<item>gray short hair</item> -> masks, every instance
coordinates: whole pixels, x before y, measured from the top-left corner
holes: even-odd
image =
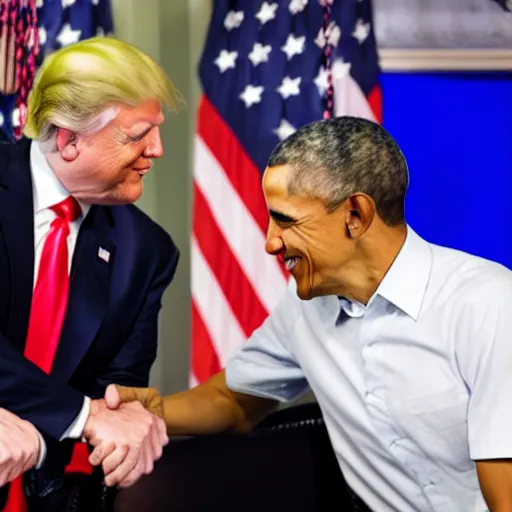
[[[345,116],[337,118],[314,122],[303,126],[275,147],[268,161],[268,167],[287,165],[293,170],[288,183],[288,194],[322,199],[328,211],[332,211],[351,195],[357,193],[365,193],[375,201],[377,212],[384,222],[389,225],[397,225],[404,222],[404,204],[408,183],[408,171],[405,159],[398,145],[388,132],[378,124],[362,118]]]

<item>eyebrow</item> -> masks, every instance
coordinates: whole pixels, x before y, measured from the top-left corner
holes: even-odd
[[[286,223],[292,223],[296,222],[296,219],[283,213],[270,209],[269,212],[270,216],[276,221]]]

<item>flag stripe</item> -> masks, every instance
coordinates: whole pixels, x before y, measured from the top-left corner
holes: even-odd
[[[195,301],[192,301],[192,309],[191,313],[192,325],[192,336],[194,340],[191,357],[192,361],[192,371],[195,379],[191,381],[191,385],[207,380],[210,376],[220,371],[221,367],[218,357],[207,329],[196,306]]]
[[[268,223],[268,213],[266,209],[261,183],[261,173],[247,155],[232,131],[205,96],[203,94],[200,104],[199,110],[198,131],[205,144],[212,152],[244,204],[262,231],[266,231]]]
[[[267,315],[267,312],[259,300],[253,288],[247,279],[236,258],[231,251],[223,236],[201,191],[198,186],[194,183],[194,193],[195,207],[193,223],[193,230],[198,245],[211,270],[215,275],[224,294],[246,335],[249,336],[263,321]]]
[[[279,300],[287,285],[287,279],[276,258],[265,253],[265,237],[231,183],[226,177],[223,169],[199,136],[196,140],[196,153],[195,182],[205,197],[226,240],[261,302],[268,311],[272,310]]]
[[[383,112],[382,91],[380,85],[376,84],[372,89],[368,97],[368,101],[378,123],[382,123],[383,119]]]
[[[229,355],[245,341],[246,337],[229,304],[224,296],[215,276],[206,262],[193,235],[191,248],[192,260],[191,270],[192,274],[192,282],[193,300],[209,334],[221,366],[224,367]]]

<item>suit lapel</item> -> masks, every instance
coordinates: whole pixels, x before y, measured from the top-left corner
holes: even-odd
[[[70,279],[70,289],[67,310],[59,344],[51,373],[60,381],[67,382],[88,350],[96,335],[105,316],[109,302],[111,269],[115,258],[115,245],[111,239],[112,218],[108,207],[92,207],[81,226],[74,253]]]
[[[30,143],[27,139],[19,143],[2,147],[0,153],[0,221],[2,230],[4,234],[9,255],[11,283],[11,296],[7,337],[21,352],[24,348],[32,298],[34,267],[34,229],[32,187],[30,172]]]

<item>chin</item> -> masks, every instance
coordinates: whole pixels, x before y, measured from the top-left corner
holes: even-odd
[[[143,191],[142,183],[139,185],[127,187],[119,197],[118,200],[118,204],[130,204],[134,203],[139,200],[142,195]]]
[[[297,282],[297,286],[296,291],[298,297],[302,300],[309,300],[311,299],[315,296],[311,287],[309,284],[303,285],[301,283]]]

